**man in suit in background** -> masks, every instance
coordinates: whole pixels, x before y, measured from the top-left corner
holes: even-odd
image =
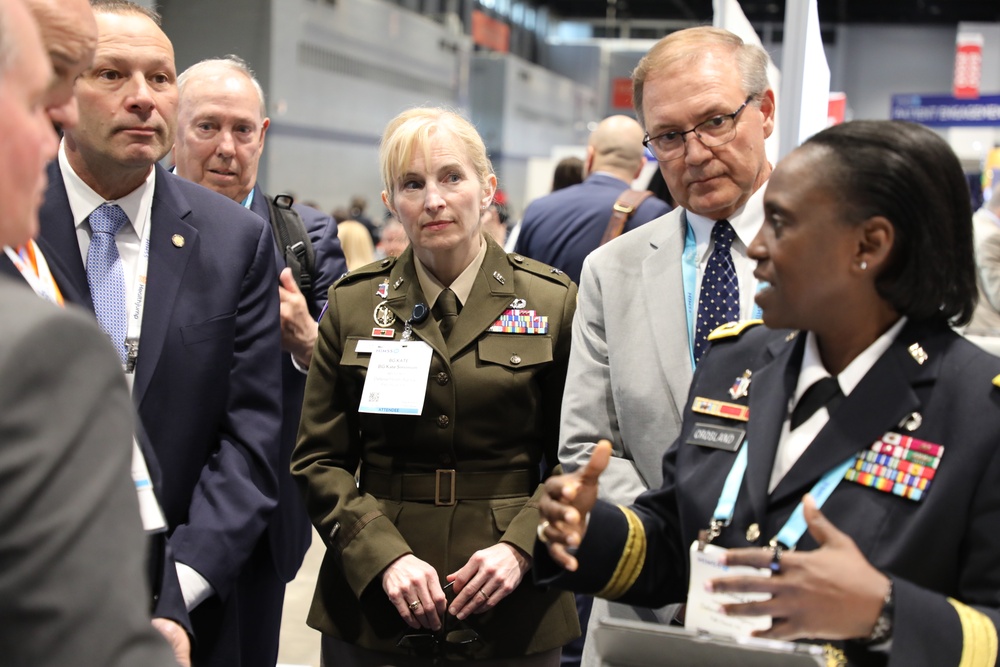
[[[583,182],[557,191],[533,201],[525,211],[515,248],[518,253],[551,265],[566,272],[573,281],[579,283],[584,258],[600,245],[617,201],[639,174],[644,164],[643,130],[635,120],[626,116],[618,115],[604,119],[590,136],[584,168],[586,177]],[[623,231],[632,230],[668,212],[669,205],[653,196],[640,203],[628,219]]]
[[[280,274],[281,328],[283,355],[281,394],[283,416],[278,475],[279,503],[268,528],[269,539],[261,546],[268,549],[270,564],[256,572],[260,597],[257,601],[256,632],[243,634],[245,649],[266,657],[273,666],[277,658],[280,624],[285,585],[294,578],[309,546],[312,532],[311,524],[288,468],[295,442],[302,405],[306,376],[318,330],[317,319],[326,303],[328,287],[348,269],[337,236],[337,224],[332,218],[310,207],[293,205],[307,231],[316,257],[312,285],[303,295],[290,268],[284,266],[283,248],[275,247]],[[272,224],[268,198],[256,181],[268,123],[263,90],[247,64],[236,56],[197,62],[179,76],[178,132],[174,149],[175,173],[231,198]]]
[[[990,336],[1000,336],[1000,185],[996,185],[988,200],[973,214],[974,235],[979,288],[979,297],[973,318],[967,329],[967,333]]]
[[[115,666],[163,666],[176,664],[167,645],[149,624],[142,527],[130,475],[132,428],[128,390],[106,339],[88,316],[59,308],[36,297],[20,280],[0,275],[0,460],[0,563],[0,654],[10,667],[44,667],[81,663]],[[46,111],[59,80],[45,54],[37,25],[21,0],[0,0],[0,145],[0,193],[6,205],[0,219],[0,246],[21,247],[38,231],[37,207],[46,184],[44,166],[54,156],[58,141]]]
[[[568,473],[586,464],[601,437],[612,441],[613,455],[599,487],[601,499],[628,505],[642,492],[661,485],[661,459],[668,446],[678,437],[695,362],[708,344],[707,333],[726,320],[747,319],[755,314],[755,262],[746,257],[747,247],[763,224],[763,187],[771,171],[763,144],[774,128],[775,99],[766,77],[767,53],[723,29],[700,27],[675,32],[655,44],[633,72],[633,101],[665,180],[679,205],[674,211],[597,249],[584,263],[561,421],[560,459]],[[606,615],[669,622],[673,610],[652,611],[595,599],[590,628]],[[598,664],[592,642],[586,642],[583,665]]]
[[[99,0],[93,3],[99,34],[94,63],[76,82],[80,121],[76,127],[68,128],[56,162],[50,166],[39,241],[65,299],[92,308],[117,350],[132,387],[132,396],[163,476],[161,499],[182,592],[197,640],[193,653],[194,665],[251,665],[241,651],[242,615],[255,615],[256,580],[244,576],[267,551],[257,548],[277,500],[277,465],[281,410],[272,388],[280,383],[280,344],[273,244],[269,228],[260,219],[221,196],[170,175],[156,164],[173,144],[177,91],[172,47],[152,11],[122,0]]]

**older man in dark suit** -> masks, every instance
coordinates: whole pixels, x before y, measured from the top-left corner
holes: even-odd
[[[50,166],[50,183],[42,210],[40,243],[64,298],[91,307],[114,344],[131,383],[134,402],[163,474],[161,499],[183,594],[196,637],[194,665],[251,665],[240,650],[241,617],[258,611],[245,601],[255,597],[255,581],[242,575],[266,555],[257,548],[277,500],[277,466],[281,408],[271,388],[280,382],[280,348],[273,240],[264,222],[225,198],[170,175],[156,164],[173,143],[177,94],[172,46],[158,26],[156,14],[128,2],[101,0],[93,4],[100,32],[94,64],[76,83],[80,117],[77,127],[67,130],[57,161]]]
[[[301,220],[315,259],[308,289],[301,290],[291,268],[285,266],[284,247],[275,247],[279,267],[283,267],[279,279],[283,357],[280,391],[283,408],[283,417],[278,476],[280,501],[268,527],[270,559],[268,566],[254,573],[259,585],[258,613],[254,620],[257,631],[243,637],[244,646],[274,663],[277,658],[280,623],[285,584],[294,578],[309,547],[312,529],[304,507],[288,469],[300,419],[306,376],[318,330],[317,319],[326,303],[329,286],[348,270],[337,234],[337,224],[332,218],[312,208],[295,204],[289,214]],[[258,168],[270,122],[267,118],[263,90],[246,62],[235,56],[197,62],[179,76],[178,134],[173,154],[176,174],[211,189],[243,205],[274,226],[273,213],[283,214],[271,208],[268,198],[257,181]]]
[[[640,125],[630,117],[618,115],[602,120],[589,139],[584,169],[587,176],[583,182],[554,192],[531,203],[525,211],[515,249],[519,253],[549,264],[566,272],[573,281],[579,283],[583,262],[587,255],[600,246],[617,202],[641,171],[644,163],[643,131]],[[652,195],[641,202],[627,218],[623,231],[632,230],[668,212],[671,206]]]

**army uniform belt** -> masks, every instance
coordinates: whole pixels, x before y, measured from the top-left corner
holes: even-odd
[[[461,500],[479,500],[531,496],[538,485],[538,472],[530,470],[517,470],[497,472],[459,472],[453,469],[441,469],[427,473],[392,473],[362,468],[361,490],[374,496],[395,501],[433,502],[436,506],[450,506]]]

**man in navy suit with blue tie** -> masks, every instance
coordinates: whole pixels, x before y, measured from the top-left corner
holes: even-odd
[[[517,252],[565,271],[573,281],[579,283],[583,262],[586,256],[600,245],[617,201],[639,174],[644,164],[643,130],[635,120],[627,116],[617,115],[603,120],[590,136],[584,169],[587,176],[583,182],[557,191],[533,201],[525,210],[516,246]],[[670,211],[670,205],[651,195],[640,203],[627,219],[623,231],[629,231]]]
[[[163,477],[160,497],[183,594],[195,635],[193,664],[239,667],[256,663],[242,651],[241,632],[248,632],[241,619],[255,614],[246,601],[255,597],[255,581],[241,574],[254,568],[262,550],[257,549],[277,501],[277,466],[282,407],[272,388],[280,384],[279,306],[272,235],[263,220],[224,197],[171,175],[156,164],[173,145],[177,92],[173,50],[154,13],[134,4],[101,0],[94,3],[99,33],[94,65],[77,80],[79,125],[67,130],[56,161],[50,166],[39,240],[64,299],[93,308],[118,351],[132,386],[133,399]]]

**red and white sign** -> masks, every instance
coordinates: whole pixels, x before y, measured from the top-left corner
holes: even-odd
[[[846,93],[840,92],[830,92],[829,96],[828,111],[828,126],[831,126],[845,122],[846,116],[847,100]]]
[[[631,77],[616,77],[612,79],[612,107],[615,109],[632,109],[633,105],[633,101],[632,92],[633,92],[632,81]]]
[[[979,33],[959,33],[957,37],[956,52],[953,87],[953,94],[955,98],[964,99],[977,99],[980,95],[980,89],[982,65],[983,35]]]

